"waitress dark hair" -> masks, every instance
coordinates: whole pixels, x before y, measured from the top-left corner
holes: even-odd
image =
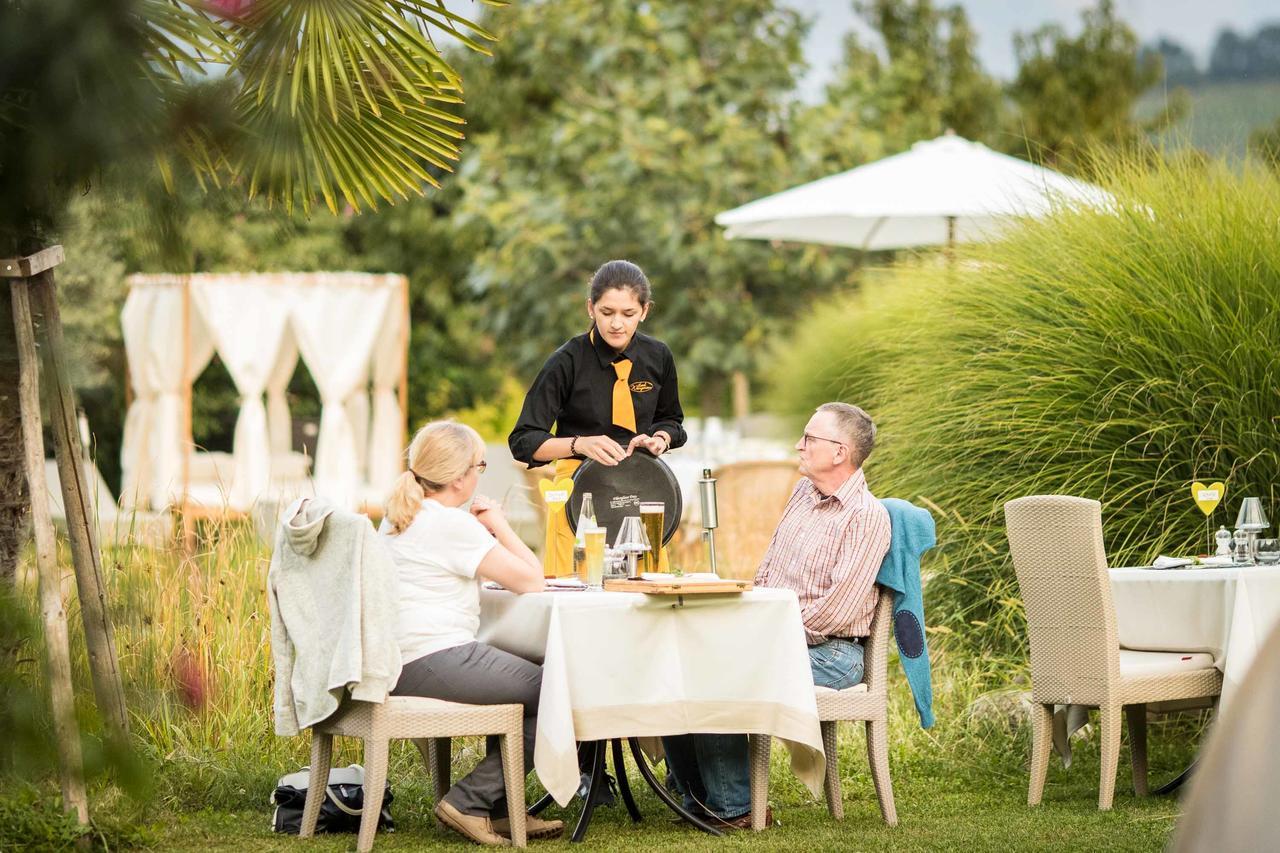
[[[597,302],[607,290],[618,289],[630,290],[642,306],[649,304],[651,297],[651,286],[643,271],[638,265],[626,260],[611,260],[600,266],[591,278],[589,296],[592,302]]]

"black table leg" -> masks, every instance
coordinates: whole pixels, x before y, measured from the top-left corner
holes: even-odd
[[[1196,762],[1194,760],[1185,770],[1172,780],[1164,785],[1153,790],[1152,793],[1158,795],[1166,795],[1172,793],[1180,788],[1190,777],[1196,766]]]
[[[550,806],[554,800],[550,793],[544,795],[527,809],[527,814],[531,816],[536,816]]]
[[[621,740],[616,738],[611,741],[613,760],[613,767],[621,796],[633,822],[639,822],[643,819],[632,795],[627,776]]]
[[[685,809],[657,779],[653,773],[643,755],[638,742],[637,738],[629,738],[629,744],[634,759],[645,781],[665,804],[684,820],[702,831],[715,836],[723,836],[723,832],[708,824]]]
[[[581,842],[584,838],[597,802],[600,797],[600,787],[605,784],[605,759],[607,748],[607,742],[595,741],[592,745],[592,769],[584,804],[571,838],[571,842]]]

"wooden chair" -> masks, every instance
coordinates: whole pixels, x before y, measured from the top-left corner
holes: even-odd
[[[364,741],[364,804],[357,845],[359,853],[371,851],[381,809],[388,765],[389,743],[392,739],[414,739],[432,775],[437,802],[449,788],[449,738],[476,735],[497,735],[500,740],[513,846],[526,846],[525,777],[523,750],[523,706],[519,704],[489,705],[470,705],[425,698],[391,696],[381,704],[347,700],[332,717],[312,727],[310,778],[300,832],[301,838],[314,835],[332,761],[332,739],[336,735],[360,738]]]
[[[767,549],[787,501],[800,476],[795,461],[752,461],[727,464],[715,470],[712,475],[717,479],[717,504],[719,527],[716,532],[718,572],[722,577],[752,579]]]
[[[815,686],[815,696],[822,730],[826,768],[824,791],[829,811],[834,819],[843,820],[844,813],[837,752],[837,723],[843,721],[865,721],[867,754],[882,817],[889,826],[896,826],[897,817],[888,759],[887,718],[887,662],[891,635],[893,600],[891,591],[881,589],[864,651],[864,681],[858,685],[840,690]],[[750,740],[752,829],[758,831],[764,829],[768,787],[770,738],[752,735]]]
[[[1052,742],[1053,705],[1073,704],[1099,708],[1101,719],[1101,773],[1098,809],[1107,811],[1112,805],[1120,745],[1122,708],[1128,718],[1134,788],[1138,796],[1147,794],[1146,721],[1147,703],[1218,696],[1223,682],[1210,655],[1185,652],[1142,652],[1120,649],[1103,540],[1100,502],[1076,497],[1052,495],[1024,497],[1004,504],[1010,551],[1025,607],[1030,646],[1033,711],[1033,734],[1028,806],[1041,803]]]

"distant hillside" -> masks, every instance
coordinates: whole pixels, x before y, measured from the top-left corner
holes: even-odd
[[[1269,81],[1210,84],[1188,90],[1191,100],[1190,114],[1164,136],[1163,142],[1187,143],[1210,153],[1231,157],[1243,157],[1246,153],[1250,132],[1259,127],[1272,125],[1280,116],[1280,81]],[[1154,115],[1163,103],[1165,96],[1163,92],[1151,92],[1138,103],[1136,110],[1138,116],[1144,118]]]

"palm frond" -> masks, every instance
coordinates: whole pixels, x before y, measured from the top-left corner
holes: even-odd
[[[461,103],[462,81],[431,38],[434,29],[475,50],[488,53],[484,43],[495,40],[490,32],[445,8],[443,0],[257,0],[242,17],[229,22],[237,50],[231,68],[242,86],[235,103],[249,144],[229,161],[233,172],[248,178],[250,192],[291,208],[299,201],[308,210],[317,194],[335,211],[340,199],[357,210],[417,194],[436,182],[429,167],[447,170],[458,157],[461,119],[438,105]]]

